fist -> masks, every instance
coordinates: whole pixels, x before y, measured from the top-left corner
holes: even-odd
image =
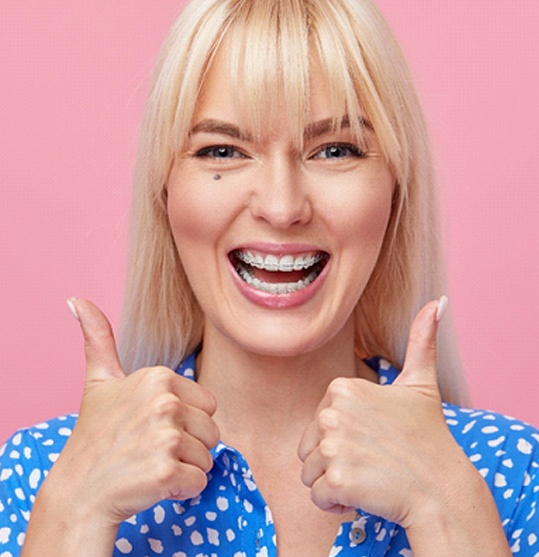
[[[303,461],[302,480],[311,490],[311,499],[323,510],[342,512],[357,508],[407,526],[417,510],[427,503],[430,497],[438,495],[453,454],[458,459],[462,456],[445,423],[436,376],[436,334],[444,303],[443,298],[440,303],[432,301],[421,310],[412,324],[406,358],[401,374],[391,386],[381,386],[362,379],[340,378],[332,382],[319,406],[314,420],[306,429],[298,450],[299,457]]]
[[[90,302],[80,299],[72,299],[68,303],[79,320],[84,338],[86,361],[86,381],[77,424],[53,470],[57,478],[61,476],[68,489],[78,494],[77,500],[86,502],[89,512],[101,513],[107,521],[116,524],[166,498],[184,499],[197,496],[206,486],[208,472],[212,466],[211,448],[219,441],[219,431],[212,417],[216,409],[214,397],[196,383],[178,375],[173,370],[160,366],[141,369],[126,376],[121,367],[111,326],[102,312]]]

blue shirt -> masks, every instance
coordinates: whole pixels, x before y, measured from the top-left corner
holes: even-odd
[[[120,524],[113,557],[128,555],[140,557],[277,557],[275,532],[271,513],[256,485],[247,462],[237,450],[220,442],[212,451],[214,462],[206,489],[196,498],[183,501],[166,500]],[[465,409],[444,403],[443,408],[447,423],[456,440],[485,479],[494,497],[513,554],[522,557],[539,557],[539,432],[527,424],[487,411]],[[20,430],[0,449],[0,557],[17,557],[20,553],[33,502],[40,486],[62,449],[74,426],[77,416],[72,414]],[[355,521],[341,525],[329,557],[412,557],[404,529],[380,517],[358,512]],[[380,384],[391,384],[399,371],[379,357],[366,361],[378,374]],[[190,355],[180,367],[177,372],[194,380],[194,355]]]

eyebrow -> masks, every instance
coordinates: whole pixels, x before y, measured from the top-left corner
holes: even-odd
[[[252,135],[240,129],[237,125],[217,119],[204,119],[199,122],[191,129],[190,134],[201,133],[215,133],[224,135],[244,141],[253,141]],[[331,118],[324,119],[310,123],[306,126],[304,134],[305,138],[314,138],[333,131],[337,128],[350,128],[350,119],[346,116],[341,119],[340,125],[335,126],[335,120]],[[360,127],[368,129],[372,131],[373,127],[369,121],[360,117],[359,120]]]
[[[305,137],[312,138],[340,129],[344,128],[346,129],[351,127],[350,121],[348,116],[344,116],[341,120],[340,124],[336,126],[334,119],[330,118],[325,119],[314,122],[307,125],[305,131]],[[369,121],[360,117],[359,122],[360,127],[368,129],[372,131],[373,127]]]
[[[223,121],[214,119],[203,119],[191,129],[190,134],[205,132],[206,133],[215,133],[225,135],[235,139],[247,141],[252,141],[252,137],[247,133],[241,130],[237,125]]]

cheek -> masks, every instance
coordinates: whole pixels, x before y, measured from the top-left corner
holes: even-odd
[[[179,187],[176,183],[169,191],[167,206],[168,217],[177,252],[188,280],[199,302],[201,294],[200,289],[204,287],[209,276],[215,277],[214,263],[216,251],[213,247],[220,234],[219,220],[213,214],[211,204],[204,200],[203,196],[196,195],[194,189]]]
[[[374,240],[380,236],[385,230],[389,217],[391,204],[389,199],[379,199],[377,195],[374,199],[360,199],[357,204],[350,203],[350,207],[345,209],[347,214],[342,218],[349,221],[348,229],[356,231],[360,233],[362,238],[366,240]]]
[[[205,228],[206,230],[211,220],[203,216],[208,213],[207,207],[203,212],[203,208],[197,200],[188,195],[183,195],[176,189],[169,193],[167,205],[168,216],[172,232],[179,251],[187,244],[191,242],[195,242],[206,237]]]
[[[238,214],[243,209],[242,200],[237,187],[230,183],[226,188],[222,186],[224,179],[214,180],[213,175],[187,172],[173,172],[169,180],[167,207],[168,218],[178,254],[188,279],[199,301],[206,296],[214,282],[224,275],[224,265],[227,265],[226,250],[223,246]]]
[[[391,212],[393,189],[391,177],[382,180],[376,180],[368,184],[363,184],[361,188],[349,189],[346,199],[333,203],[331,208],[332,222],[345,245],[364,254],[371,251],[378,253],[384,238]]]
[[[212,242],[222,234],[230,221],[230,216],[233,212],[231,197],[211,175],[193,177],[188,174],[180,178],[177,174],[173,173],[169,182],[167,209],[170,225],[180,254],[188,245],[206,245]]]

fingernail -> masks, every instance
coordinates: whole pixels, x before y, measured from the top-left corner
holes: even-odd
[[[442,295],[439,300],[436,315],[436,320],[439,324],[443,318],[446,312],[448,305],[448,297],[444,295]]]
[[[75,318],[75,319],[79,320],[79,317],[75,307],[74,302],[76,299],[76,297],[72,297],[67,300],[67,304],[70,311]]]

